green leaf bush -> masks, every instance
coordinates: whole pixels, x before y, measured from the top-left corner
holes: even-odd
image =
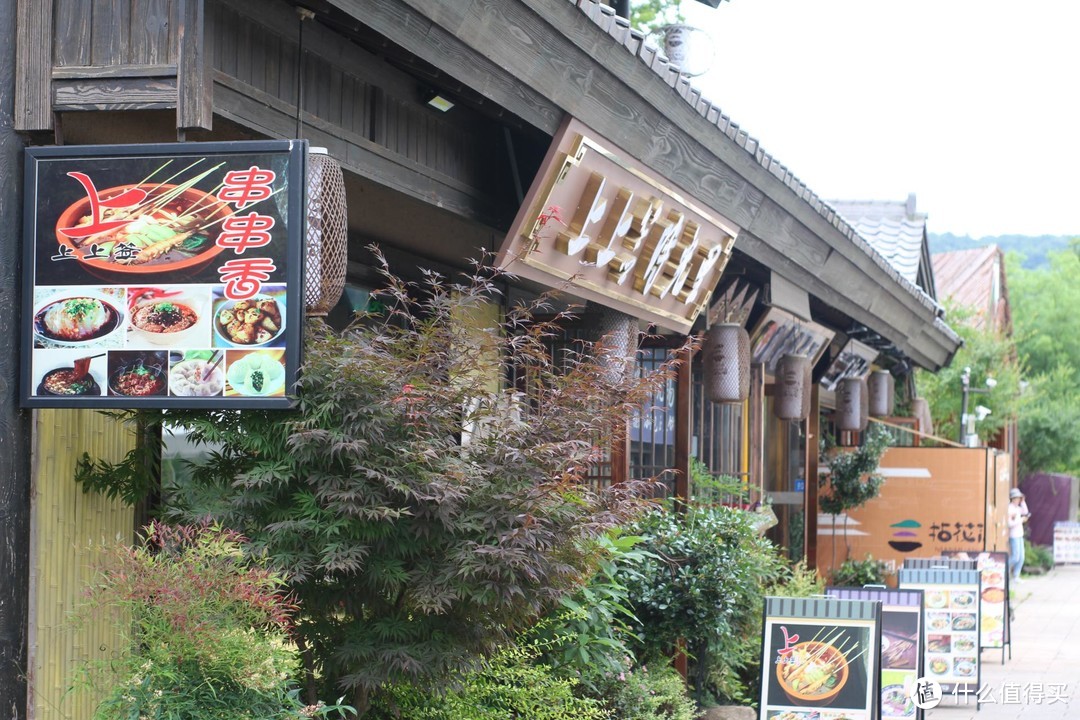
[[[622,371],[627,358],[601,340],[553,359],[549,348],[566,314],[540,321],[548,300],[509,309],[503,322],[484,328],[471,319],[498,297],[498,272],[483,268],[457,283],[431,273],[417,286],[394,277],[385,267],[387,286],[378,296],[385,309],[381,316],[362,316],[342,333],[310,320],[295,411],[169,411],[166,420],[208,450],[178,487],[164,488],[169,516],[187,520],[207,515],[244,533],[281,573],[304,610],[294,622],[309,696],[347,691],[361,712],[392,683],[439,686],[477,666],[583,586],[597,565],[597,540],[641,511],[642,497],[658,487],[646,479],[603,488],[590,480],[589,471],[604,458],[613,430],[622,429],[672,374],[672,364],[644,376]],[[117,465],[97,462],[85,466],[87,485],[107,488],[109,476],[126,477]],[[517,378],[513,392],[493,390],[499,378]]]
[[[281,720],[354,714],[351,707],[301,703],[295,681],[300,657],[289,636],[296,607],[288,597],[283,577],[244,554],[244,537],[217,526],[172,527],[155,523],[147,528],[140,544],[111,546],[97,582],[90,588],[82,622],[113,622],[129,628],[127,652],[115,660],[86,666],[80,683],[103,694],[93,720],[128,720],[146,718],[186,720]]]
[[[747,638],[760,637],[761,611],[765,586],[780,577],[784,564],[772,543],[757,533],[754,514],[732,507],[690,505],[680,508],[670,504],[654,509],[630,525],[630,532],[643,537],[643,546],[652,556],[639,567],[637,576],[625,579],[638,618],[639,652],[648,657],[670,653],[680,640],[685,640],[690,660],[690,676],[696,700],[703,703],[711,695],[710,674],[714,666],[724,665],[736,669],[749,661]]]

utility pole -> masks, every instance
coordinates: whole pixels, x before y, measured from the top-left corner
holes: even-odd
[[[27,716],[27,663],[30,498],[30,415],[19,408],[19,347],[13,339],[19,337],[21,270],[22,184],[22,154],[24,142],[14,129],[17,22],[17,0],[0,0],[0,336],[6,340],[0,348],[0,716],[6,720],[24,720]]]

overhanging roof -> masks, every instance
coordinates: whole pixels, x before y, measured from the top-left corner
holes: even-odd
[[[937,303],[889,264],[834,210],[690,84],[690,80],[597,0],[456,0],[328,0],[330,4],[465,83],[547,133],[554,134],[564,112],[578,118],[686,192],[741,227],[735,246],[828,304],[892,341],[916,364],[934,371],[949,363],[961,339],[940,319]]]

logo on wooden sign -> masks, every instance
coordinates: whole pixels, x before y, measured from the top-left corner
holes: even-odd
[[[643,165],[615,151],[578,121],[570,120],[560,129],[501,249],[498,262],[514,274],[552,286],[568,285],[568,292],[620,310],[676,332],[688,332],[700,312],[705,308],[728,260],[738,229],[731,223],[689,202],[681,193],[661,183]]]

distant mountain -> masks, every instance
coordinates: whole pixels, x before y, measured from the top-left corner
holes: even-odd
[[[991,236],[976,238],[954,235],[950,233],[939,234],[929,233],[929,248],[932,253],[971,249],[997,244],[1006,253],[1015,252],[1023,256],[1022,266],[1027,269],[1037,269],[1049,267],[1048,253],[1069,249],[1072,236],[1031,236],[1013,235]]]

